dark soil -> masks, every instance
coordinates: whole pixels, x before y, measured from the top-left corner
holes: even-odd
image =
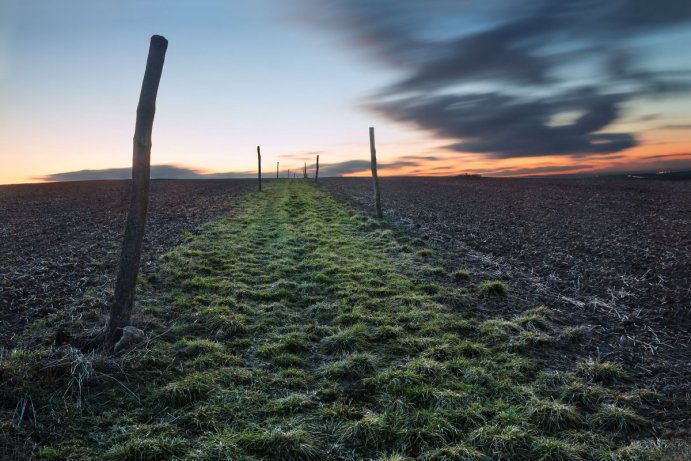
[[[129,181],[89,181],[62,183],[0,186],[0,350],[12,348],[28,326],[37,320],[84,299],[85,293],[94,293],[90,298],[94,305],[84,305],[83,309],[102,308],[111,293],[129,199]],[[183,241],[183,232],[195,229],[202,223],[226,212],[234,198],[254,188],[256,183],[251,180],[154,180],[151,185],[151,196],[142,263],[143,272],[153,265],[160,254]]]
[[[449,265],[473,264],[511,283],[514,303],[542,303],[559,311],[572,326],[583,328],[588,333],[576,355],[608,358],[622,362],[638,382],[657,391],[660,397],[652,418],[665,422],[668,430],[688,435],[691,424],[691,355],[689,347],[691,326],[691,181],[579,180],[456,178],[383,178],[381,182],[383,207],[386,218],[415,231],[423,238],[438,243]],[[372,207],[372,184],[369,178],[331,178],[321,181],[329,190],[364,207]]]

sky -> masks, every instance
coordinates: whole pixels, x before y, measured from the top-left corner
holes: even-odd
[[[90,1],[84,0],[0,0],[0,184],[129,176],[136,107],[151,34],[161,34],[169,40],[154,120],[152,159],[154,177],[241,177],[255,174],[257,144],[262,148],[264,172],[299,170],[306,161],[311,171],[319,153],[321,175],[364,175],[369,173],[368,127],[375,126],[381,175],[452,175],[466,173],[500,176],[691,169],[691,3],[687,0],[425,0],[254,0],[250,2],[147,0]]]

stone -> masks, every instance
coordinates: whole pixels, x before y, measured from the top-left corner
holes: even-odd
[[[125,326],[123,329],[123,333],[121,337],[114,347],[114,352],[117,353],[123,350],[129,349],[144,341],[145,339],[145,335],[144,331],[136,327],[132,326]]]

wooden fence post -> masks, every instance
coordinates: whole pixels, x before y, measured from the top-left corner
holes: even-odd
[[[316,161],[315,178],[315,182],[316,184],[318,180],[319,166],[319,155],[316,156]]]
[[[306,179],[307,179],[307,171],[306,160],[304,163],[303,174],[303,178]]]
[[[167,40],[161,36],[155,35],[151,37],[149,51],[136,116],[135,131],[133,141],[133,159],[130,203],[123,240],[113,302],[110,307],[110,315],[106,328],[103,345],[106,350],[111,351],[122,335],[122,329],[129,324],[130,320],[141,256],[142,245],[149,199],[151,138],[155,111],[156,99],[168,44]]]
[[[261,192],[262,190],[261,166],[261,159],[260,146],[257,146],[258,169],[258,191]]]
[[[374,127],[369,127],[369,133],[371,156],[371,170],[373,179],[374,189],[375,207],[378,219],[383,217],[381,206],[380,190],[377,172],[377,162],[376,155],[375,142]]]
[[[276,178],[279,179],[279,162],[277,162],[276,167]]]

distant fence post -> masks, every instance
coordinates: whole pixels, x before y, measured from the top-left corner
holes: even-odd
[[[289,180],[290,178],[290,169],[287,170],[287,176]]]
[[[316,161],[315,178],[315,182],[316,184],[318,180],[319,166],[319,155],[316,156]]]
[[[148,57],[137,109],[133,147],[132,181],[130,202],[122,246],[113,302],[110,307],[110,315],[106,328],[103,345],[110,352],[122,335],[124,326],[129,326],[141,256],[142,245],[149,199],[151,138],[155,111],[156,99],[168,44],[167,40],[161,36],[155,35],[151,37]]]
[[[308,175],[307,177],[307,169],[306,162],[304,162],[303,174],[303,178],[306,179],[307,179]]]
[[[258,169],[258,191],[261,192],[262,190],[261,166],[261,159],[260,146],[257,146]]]
[[[378,219],[383,217],[381,206],[381,201],[380,190],[377,171],[377,164],[375,144],[375,140],[374,127],[369,127],[369,133],[371,156],[371,170],[373,179],[374,189],[375,207]]]
[[[279,179],[279,162],[277,162],[276,167],[276,178]]]

